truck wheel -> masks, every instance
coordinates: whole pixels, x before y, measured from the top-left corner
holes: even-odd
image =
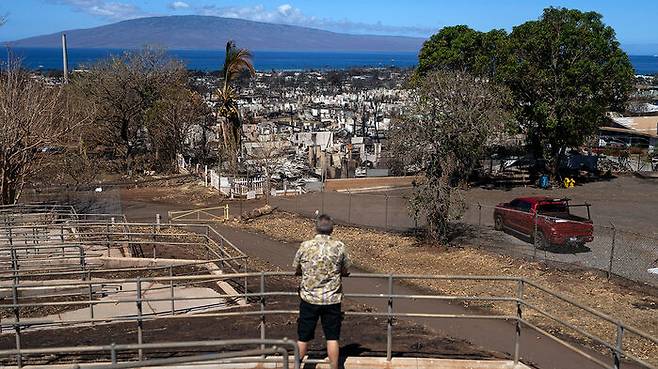
[[[545,250],[549,248],[549,244],[543,232],[537,232],[537,233],[534,239],[534,243],[536,248]]]
[[[499,215],[498,214],[495,218],[494,230],[501,231],[503,230],[503,220],[501,216]]]

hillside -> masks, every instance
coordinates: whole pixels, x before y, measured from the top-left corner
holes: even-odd
[[[156,45],[172,49],[223,49],[227,40],[235,40],[238,45],[253,50],[300,51],[418,51],[424,39],[419,38],[394,36],[358,35],[337,33],[312,28],[257,22],[239,19],[190,15],[140,18],[87,29],[81,29],[62,31],[67,34],[68,43],[70,48],[139,48],[145,45]],[[13,41],[9,44],[15,47],[60,47],[60,32]]]

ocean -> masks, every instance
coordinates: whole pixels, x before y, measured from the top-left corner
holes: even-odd
[[[255,68],[260,71],[287,70],[345,69],[355,67],[414,67],[417,62],[417,54],[412,52],[400,53],[368,52],[361,53],[349,52],[298,52],[256,51],[252,55]],[[21,58],[24,66],[33,70],[62,70],[62,50],[55,48],[14,48],[10,51],[16,56]],[[167,50],[171,56],[184,62],[189,70],[212,71],[221,70],[224,56],[224,51],[204,50]],[[69,49],[69,68],[83,68],[99,59],[123,53],[123,49]],[[7,60],[7,49],[0,48],[0,60]]]
[[[414,67],[417,62],[417,53],[409,52],[400,52],[396,53],[386,52],[290,52],[268,51],[255,51],[253,57],[255,68],[260,71],[281,70],[296,70],[343,69],[355,67]],[[62,56],[61,49],[55,48],[13,48],[10,52],[21,58],[24,66],[34,70],[62,70]],[[182,60],[189,69],[205,71],[220,70],[223,59],[223,51],[205,50],[169,50],[168,53],[174,58]],[[122,49],[69,49],[69,68],[83,68],[99,59],[122,53]],[[630,59],[637,73],[649,75],[658,74],[658,55],[650,56],[643,56],[631,55]],[[0,60],[6,60],[8,52],[6,48],[0,48]]]

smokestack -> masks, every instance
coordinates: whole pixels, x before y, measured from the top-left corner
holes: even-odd
[[[68,58],[67,45],[66,34],[62,33],[62,43],[63,63],[63,69],[64,83],[68,83]]]

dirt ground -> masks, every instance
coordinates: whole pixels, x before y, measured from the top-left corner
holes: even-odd
[[[573,269],[561,269],[539,262],[527,262],[476,248],[465,244],[461,247],[441,248],[421,243],[414,237],[339,225],[334,234],[347,244],[352,258],[359,267],[371,272],[409,274],[490,275],[502,275],[523,277],[614,317],[631,326],[639,328],[653,336],[658,335],[658,291],[652,288],[619,280],[608,282],[602,274],[594,271]],[[313,225],[311,220],[288,213],[279,212],[247,223],[230,223],[229,225],[258,232],[282,241],[295,243],[313,236]],[[551,313],[610,342],[614,342],[616,332],[611,325],[531,288],[524,297],[530,302],[546,309]],[[508,285],[456,281],[452,283],[440,282],[413,282],[416,286],[449,294],[464,296],[488,295],[501,296],[514,296],[514,286]],[[630,337],[626,349],[640,357],[658,364],[658,347],[642,338]],[[536,314],[531,313],[524,316],[532,322],[547,328],[555,334],[581,339],[576,333]],[[494,303],[477,305],[472,303],[468,305],[509,314],[514,308],[508,304]]]
[[[463,229],[467,226],[473,228],[472,238],[480,237],[479,242],[493,251],[519,258],[532,259],[536,257],[558,262],[578,265],[582,267],[604,270],[633,280],[658,286],[658,278],[647,271],[658,266],[658,238],[655,220],[658,215],[658,180],[643,179],[632,177],[621,177],[607,181],[590,183],[570,189],[560,189],[544,190],[532,187],[520,187],[507,190],[499,189],[471,188],[463,194],[467,207],[463,216],[453,222],[457,228]],[[579,250],[564,248],[554,248],[538,254],[528,238],[523,239],[494,231],[494,208],[496,204],[509,201],[518,196],[539,195],[573,199],[572,204],[591,203],[591,214],[594,225],[594,240]],[[413,189],[399,189],[377,192],[352,194],[335,192],[311,193],[289,198],[273,198],[272,202],[280,209],[312,218],[316,211],[328,214],[340,223],[384,230],[407,232],[422,226],[425,222],[422,216],[417,220],[410,215],[408,198]],[[578,215],[587,216],[586,207],[576,207],[572,210]]]

